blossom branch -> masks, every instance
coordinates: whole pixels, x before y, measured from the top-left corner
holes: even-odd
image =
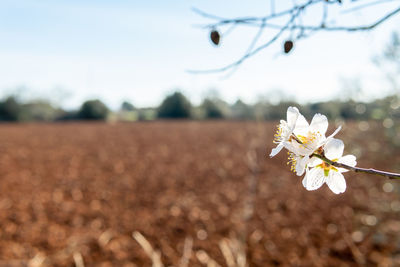
[[[326,138],[325,135],[328,128],[328,121],[327,117],[319,113],[315,114],[310,124],[306,120],[296,107],[288,107],[287,114],[287,120],[281,120],[277,130],[274,136],[274,142],[277,146],[271,150],[270,157],[274,157],[277,154],[284,148],[288,149],[289,159],[289,164],[291,164],[291,170],[296,172],[297,177],[305,174],[301,184],[309,191],[315,190],[326,184],[333,193],[338,194],[345,192],[347,186],[345,178],[342,173],[346,171],[351,171],[371,174],[383,176],[390,179],[400,179],[400,173],[394,173],[367,168],[355,167],[357,163],[355,155],[343,155],[344,148],[344,144],[342,140],[333,137],[340,131],[341,127],[337,128],[331,135]],[[313,162],[313,157],[320,159]]]
[[[372,174],[386,177],[390,179],[400,179],[400,174],[398,173],[394,173],[383,171],[377,170],[370,168],[365,168],[355,167],[349,166],[345,164],[333,161],[320,154],[315,153],[311,155],[315,157],[316,157],[333,166],[347,169],[355,172]]]

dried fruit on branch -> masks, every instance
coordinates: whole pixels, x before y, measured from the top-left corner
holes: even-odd
[[[218,31],[214,30],[212,32],[211,30],[210,37],[210,38],[214,45],[218,46],[220,41],[220,35]]]
[[[293,41],[289,40],[287,40],[286,42],[285,40],[284,47],[284,52],[287,53],[288,53],[292,50],[293,46]]]

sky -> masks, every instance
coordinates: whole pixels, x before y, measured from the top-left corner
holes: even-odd
[[[258,0],[247,2],[237,0],[229,1],[193,0],[182,1],[92,0],[1,0],[0,8],[0,98],[14,93],[24,99],[46,98],[66,108],[77,108],[84,100],[97,98],[103,101],[112,108],[118,108],[122,101],[128,101],[138,107],[157,106],[165,96],[179,89],[196,104],[209,94],[216,94],[232,103],[239,98],[250,103],[263,99],[275,101],[281,96],[302,102],[311,102],[327,100],[343,95],[343,84],[351,84],[360,81],[364,89],[359,96],[360,100],[366,100],[390,93],[382,72],[371,62],[373,57],[382,54],[382,50],[389,41],[391,33],[400,23],[400,14],[389,20],[374,30],[362,33],[334,32],[320,32],[296,42],[293,51],[287,55],[282,53],[282,43],[291,37],[289,32],[271,46],[246,61],[231,73],[193,74],[187,70],[204,70],[222,67],[240,58],[246,51],[256,33],[255,29],[242,28],[238,27],[228,33],[226,28],[217,29],[222,33],[221,45],[217,47],[211,44],[208,30],[198,26],[214,22],[193,12],[193,7],[222,17],[263,16],[269,13],[271,6],[269,0]],[[382,5],[350,13],[344,13],[346,5],[333,9],[333,16],[339,24],[367,24],[375,21],[378,16],[399,5],[399,1],[390,1]],[[321,16],[321,9],[310,10],[303,21],[312,22]],[[266,30],[258,45],[268,40],[273,33]],[[278,10],[294,2],[288,1],[279,1],[282,6],[274,6]]]

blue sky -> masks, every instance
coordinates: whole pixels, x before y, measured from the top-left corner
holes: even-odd
[[[243,64],[227,78],[222,74],[195,75],[188,73],[188,69],[207,69],[219,67],[232,62],[245,52],[255,31],[238,29],[222,39],[220,48],[210,45],[207,31],[194,25],[212,22],[192,12],[191,8],[196,7],[208,12],[223,16],[260,16],[268,12],[269,4],[267,0],[251,1],[251,5],[242,1],[228,1],[194,0],[182,1],[74,0],[1,0],[0,5],[0,96],[17,93],[26,98],[48,98],[68,108],[76,108],[84,99],[99,98],[113,108],[117,108],[124,99],[140,107],[157,105],[169,93],[178,88],[198,104],[210,91],[216,90],[220,96],[231,102],[239,98],[249,102],[254,102],[261,98],[273,98],[279,95],[285,95],[302,102],[325,100],[342,94],[342,79],[361,79],[364,90],[359,99],[368,99],[389,91],[382,78],[383,74],[371,63],[371,58],[381,52],[391,33],[400,23],[399,15],[373,31],[364,33],[319,33],[309,38],[298,42],[290,55],[281,55],[283,38]],[[397,4],[392,2],[379,8],[340,17],[341,22],[362,24],[374,21],[374,16]],[[319,15],[318,10],[313,10],[310,15],[311,19]]]

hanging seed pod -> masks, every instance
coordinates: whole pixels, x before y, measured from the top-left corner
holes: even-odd
[[[284,51],[286,54],[290,52],[292,50],[293,46],[293,41],[289,40],[287,40],[286,42],[285,40],[284,47]]]
[[[220,35],[218,31],[214,30],[212,32],[211,30],[210,37],[210,38],[213,44],[217,46],[219,45],[220,39]]]

